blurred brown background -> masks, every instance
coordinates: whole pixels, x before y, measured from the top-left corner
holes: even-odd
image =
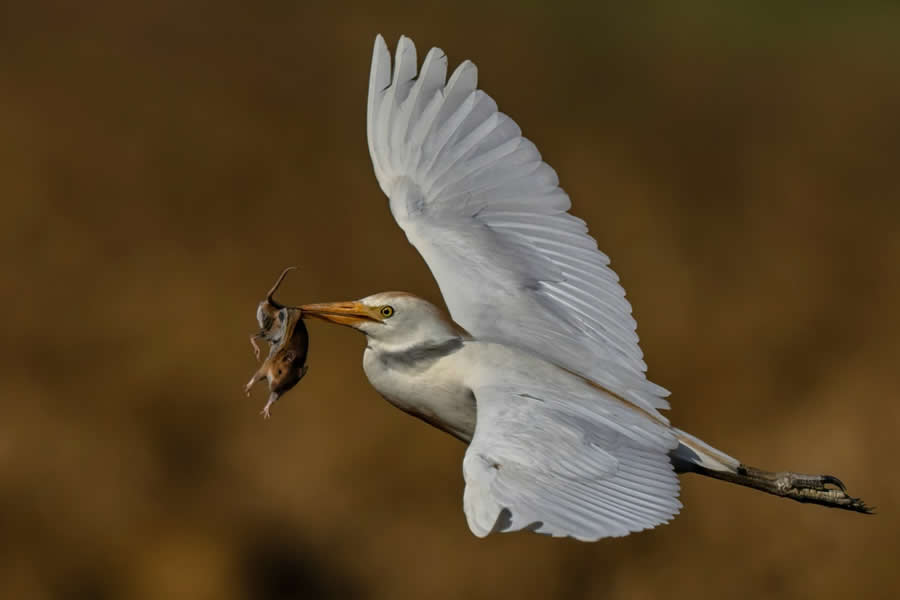
[[[0,21],[0,271],[5,334],[0,381],[0,596],[7,598],[283,599],[302,598],[499,598],[896,597],[900,586],[897,450],[900,263],[900,12],[892,3],[762,3],[726,9],[714,2],[625,5],[457,2],[448,3],[178,2],[5,3]],[[651,378],[673,391],[673,422],[755,466],[837,474],[881,513],[872,517],[796,504],[711,480],[683,479],[683,514],[667,527],[593,545],[518,533],[478,540],[469,533],[462,511],[461,443],[390,408],[369,386],[360,367],[363,340],[354,332],[313,322],[310,375],[262,421],[263,391],[247,400],[240,389],[256,366],[248,341],[256,305],[283,266],[297,264],[280,297],[294,303],[355,298],[386,289],[405,289],[440,301],[428,269],[395,226],[373,176],[365,142],[365,99],[372,42],[378,31],[394,46],[400,33],[411,35],[421,52],[440,44],[454,66],[467,57],[479,64],[482,85],[537,143],[622,278],[637,315]]]

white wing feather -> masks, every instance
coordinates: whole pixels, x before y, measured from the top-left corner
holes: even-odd
[[[598,250],[583,221],[567,213],[570,203],[553,170],[510,117],[498,111],[495,102],[477,87],[477,68],[469,61],[462,62],[446,83],[447,59],[441,49],[431,49],[417,74],[416,49],[406,36],[399,40],[393,65],[385,42],[379,34],[375,42],[368,97],[368,144],[377,180],[390,201],[392,213],[435,276],[453,318],[477,338],[502,342],[535,352],[618,393],[662,419],[656,409],[668,408],[667,391],[648,381],[631,308],[606,256]]]
[[[567,536],[590,542],[605,537],[622,536],[667,522],[680,510],[679,482],[666,453],[678,444],[668,427],[656,423],[599,393],[584,398],[555,390],[506,385],[481,387],[475,390],[478,415],[474,438],[466,453],[463,465],[466,486],[463,505],[471,531],[481,537],[493,532],[526,529],[559,537]]]

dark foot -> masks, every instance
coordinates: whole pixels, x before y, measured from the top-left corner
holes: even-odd
[[[776,491],[774,493],[802,502],[807,502],[851,510],[872,515],[873,508],[866,505],[861,499],[849,496],[846,492],[846,487],[841,480],[836,477],[828,475],[808,475],[786,472],[777,474],[774,483]]]

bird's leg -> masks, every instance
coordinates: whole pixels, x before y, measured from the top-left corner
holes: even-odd
[[[810,475],[791,472],[782,472],[774,473],[741,464],[733,471],[720,471],[697,466],[693,471],[707,476],[754,488],[775,495],[806,503],[812,503],[870,514],[873,509],[865,504],[861,499],[852,497],[846,493],[846,488],[839,478],[829,475]]]

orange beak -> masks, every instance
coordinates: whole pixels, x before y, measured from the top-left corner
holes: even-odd
[[[356,301],[345,302],[325,303],[304,305],[300,307],[303,317],[315,317],[330,322],[355,328],[366,322],[381,322],[382,320],[377,309],[365,305]]]

